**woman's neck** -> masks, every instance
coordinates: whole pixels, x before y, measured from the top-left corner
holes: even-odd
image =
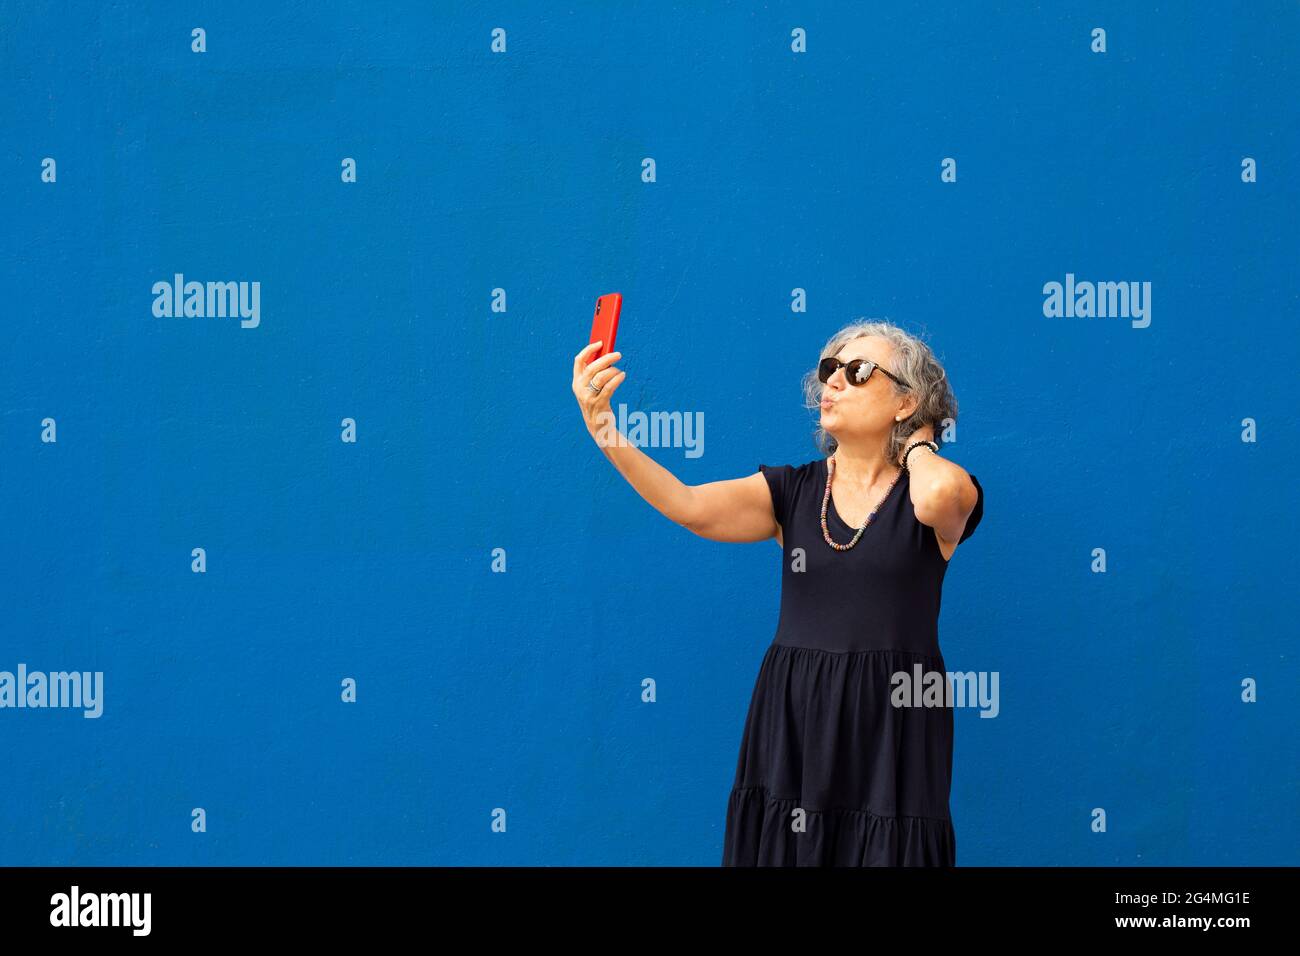
[[[847,446],[839,443],[833,455],[835,462],[835,479],[856,487],[868,488],[877,484],[883,479],[890,479],[901,470],[897,465],[889,462],[876,446],[871,452],[859,446]]]

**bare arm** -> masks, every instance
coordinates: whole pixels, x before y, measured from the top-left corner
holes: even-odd
[[[696,535],[714,541],[739,543],[765,540],[779,535],[781,530],[775,518],[770,490],[766,480],[760,471],[745,477],[721,480],[688,487],[691,497],[690,518],[681,524]]]
[[[949,556],[958,543],[977,501],[978,492],[965,469],[923,447],[914,451],[907,462],[911,471],[910,490],[915,513],[919,522],[934,529],[942,545],[947,545],[945,557]],[[925,425],[912,436],[919,440],[933,440],[933,426]]]
[[[622,355],[616,351],[587,364],[587,356],[599,348],[599,343],[591,343],[574,357],[573,391],[581,407],[586,428],[605,456],[644,500],[669,519],[703,538],[726,542],[750,542],[768,539],[779,533],[766,480],[760,471],[748,476],[691,486],[684,484],[669,471],[632,444],[619,431],[609,404],[613,393],[627,375],[613,365]],[[601,389],[597,394],[587,387],[590,380]]]

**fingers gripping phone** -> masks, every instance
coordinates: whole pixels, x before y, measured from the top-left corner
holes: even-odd
[[[593,323],[589,344],[598,341],[602,342],[601,348],[589,357],[588,364],[596,359],[613,351],[618,327],[622,301],[622,294],[617,292],[600,296],[596,301]]]

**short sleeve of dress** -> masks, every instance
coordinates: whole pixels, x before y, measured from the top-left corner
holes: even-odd
[[[776,466],[761,464],[757,466],[767,481],[772,499],[775,518],[782,528],[786,527],[789,502],[793,486],[794,468],[790,465],[782,465]]]
[[[959,544],[966,541],[974,532],[982,519],[984,500],[982,487],[976,477],[972,473],[970,477],[977,490],[977,502],[967,521],[965,528],[959,540]]]

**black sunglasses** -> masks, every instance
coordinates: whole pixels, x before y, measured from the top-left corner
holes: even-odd
[[[818,378],[824,385],[839,368],[844,368],[846,372],[846,379],[850,385],[866,385],[873,371],[878,370],[904,388],[909,388],[906,383],[872,361],[863,359],[855,359],[845,363],[833,356],[822,359],[818,366]]]

